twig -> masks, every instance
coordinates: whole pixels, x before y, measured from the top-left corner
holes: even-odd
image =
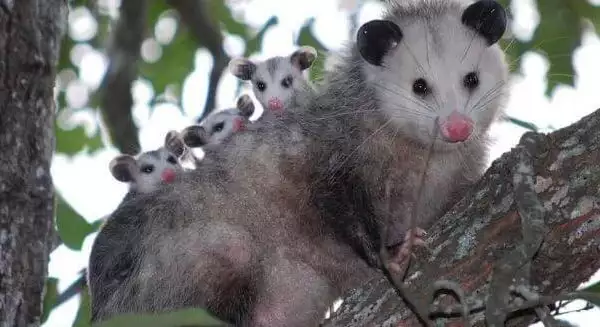
[[[461,309],[461,315],[464,320],[465,327],[470,327],[471,325],[469,318],[469,309],[468,305],[466,301],[466,296],[464,292],[458,283],[452,281],[446,280],[438,280],[433,284],[434,293],[440,290],[447,290],[452,291],[455,295],[460,305]]]
[[[534,309],[539,318],[543,323],[545,327],[558,327],[558,321],[551,315],[549,310],[547,306],[541,306]],[[514,291],[526,300],[536,300],[539,296],[538,294],[530,290],[523,285],[519,285]]]
[[[66,290],[59,294],[53,306],[55,308],[61,305],[69,300],[76,295],[80,293],[83,288],[87,286],[87,281],[86,279],[87,269],[85,268],[80,271],[81,274]]]
[[[120,152],[133,155],[137,154],[141,150],[138,138],[138,129],[134,122],[132,114],[133,98],[131,92],[131,87],[138,74],[138,63],[141,45],[145,30],[146,22],[147,0],[129,0],[121,2],[120,16],[112,34],[113,40],[108,50],[109,64],[101,86],[101,111],[109,132],[112,141]]]
[[[208,89],[204,109],[202,113],[197,119],[198,123],[214,110],[216,105],[216,99],[217,87],[223,72],[227,65],[230,59],[225,52],[223,48],[223,42],[221,32],[219,27],[208,12],[205,1],[173,0],[169,0],[168,3],[177,10],[182,20],[186,25],[199,44],[207,49],[213,57],[213,66],[210,73]]]

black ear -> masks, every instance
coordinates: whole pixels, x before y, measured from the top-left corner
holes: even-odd
[[[186,128],[181,132],[181,136],[185,144],[189,147],[200,147],[208,144],[209,138],[209,134],[204,127],[197,125],[193,125]]]
[[[228,69],[233,75],[242,80],[250,80],[254,74],[256,70],[256,66],[253,62],[246,58],[235,58],[230,61],[228,65]]]
[[[316,49],[310,46],[303,46],[294,52],[290,56],[290,60],[293,66],[297,68],[302,71],[311,67],[313,63],[317,57],[317,53]]]
[[[506,30],[507,22],[507,14],[505,9],[497,2],[493,0],[480,0],[468,6],[464,11],[461,18],[462,23],[475,31],[487,40],[488,45],[493,45],[500,39]]]
[[[130,182],[134,180],[134,171],[136,170],[137,164],[136,159],[129,155],[120,155],[110,161],[109,168],[113,177],[119,181],[124,182]]]
[[[168,132],[165,138],[164,145],[165,149],[166,149],[173,154],[178,157],[180,157],[184,155],[186,148],[182,138],[178,132],[172,130]]]
[[[236,105],[237,109],[240,111],[241,115],[247,118],[249,118],[253,113],[255,109],[255,106],[252,100],[249,95],[245,94],[238,98]]]
[[[388,20],[372,20],[362,25],[357,32],[357,47],[363,59],[373,65],[380,66],[384,56],[386,55],[388,51],[394,48],[399,44],[403,37],[403,35],[398,25]]]

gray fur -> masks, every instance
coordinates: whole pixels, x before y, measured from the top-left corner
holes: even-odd
[[[242,80],[247,80],[251,83],[253,92],[265,111],[286,111],[291,109],[304,107],[308,102],[309,97],[314,93],[314,89],[310,82],[306,80],[302,74],[304,70],[309,68],[317,57],[315,48],[305,46],[295,51],[290,55],[285,57],[281,56],[277,56],[269,58],[261,62],[253,62],[246,58],[236,58],[231,61],[229,65],[229,69],[232,74]],[[275,109],[269,102],[274,100],[280,101],[282,109]],[[291,85],[286,87],[282,84],[285,78],[291,78]],[[259,83],[263,83],[267,87],[262,91],[258,86]]]
[[[348,289],[359,285],[370,273],[367,264],[378,268],[378,250],[382,243],[395,244],[405,231],[426,149],[433,138],[434,117],[446,115],[450,105],[470,115],[476,126],[470,139],[462,143],[448,143],[438,138],[426,185],[426,201],[420,211],[419,226],[426,227],[466,190],[472,181],[481,175],[484,165],[486,131],[503,104],[507,71],[498,45],[490,47],[459,23],[462,8],[450,1],[419,1],[427,10],[395,5],[389,16],[403,31],[405,39],[384,57],[382,66],[374,66],[364,62],[355,46],[344,56],[336,70],[327,77],[328,85],[302,110],[291,112],[277,119],[271,116],[224,141],[221,149],[206,152],[212,163],[185,174],[173,184],[149,194],[142,194],[122,204],[107,222],[95,241],[90,258],[89,282],[92,301],[92,320],[99,321],[122,312],[161,311],[192,306],[206,307],[219,317],[241,326],[316,326],[333,300]],[[481,88],[472,94],[468,105],[460,87],[461,76],[476,67],[481,69]],[[411,84],[421,76],[431,80],[435,97],[418,100],[411,92]],[[391,208],[386,209],[385,185],[392,185]],[[486,106],[472,109],[479,100]],[[383,226],[392,231],[380,236]]]

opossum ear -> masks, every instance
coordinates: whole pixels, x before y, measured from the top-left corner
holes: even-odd
[[[490,46],[496,43],[502,36],[506,30],[507,22],[507,14],[505,8],[497,2],[493,0],[480,0],[468,6],[464,11],[461,18],[462,23],[468,27],[476,31],[480,35],[485,38],[487,42]]]
[[[396,47],[401,41],[403,37],[402,31],[398,25],[388,20],[372,20],[362,25],[357,32],[357,47],[363,59],[373,65],[380,66],[384,57],[388,52],[390,50]]]
[[[165,138],[164,145],[165,149],[173,154],[178,157],[182,157],[186,151],[186,147],[181,136],[177,131],[172,130],[167,133]]]
[[[248,118],[252,115],[255,109],[255,106],[252,100],[249,95],[245,94],[238,98],[236,105],[242,116]]]
[[[110,161],[109,168],[113,177],[119,181],[124,182],[130,182],[134,180],[134,175],[136,170],[137,164],[136,159],[129,155],[120,155]]]
[[[311,67],[313,63],[317,57],[317,53],[316,49],[310,46],[303,46],[297,50],[290,55],[290,60],[293,66],[297,68],[302,71]]]
[[[234,58],[229,62],[228,67],[229,70],[233,75],[242,80],[250,80],[254,74],[256,70],[256,66],[253,62],[246,58]]]
[[[193,125],[184,129],[181,133],[184,143],[189,147],[200,147],[208,144],[209,138],[209,134],[204,127],[197,125]]]

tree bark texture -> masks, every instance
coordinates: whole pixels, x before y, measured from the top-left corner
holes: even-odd
[[[526,286],[542,295],[554,296],[574,290],[600,269],[600,109],[575,124],[547,135],[535,134],[540,141],[533,156],[532,189],[543,209],[543,243],[531,262],[530,278]],[[492,289],[490,280],[500,273],[496,265],[501,259],[509,263],[512,255],[524,247],[521,218],[513,180],[523,148],[516,147],[495,161],[483,177],[459,203],[427,231],[427,248],[416,249],[414,258],[405,280],[409,290],[416,295],[416,302],[427,309],[432,302],[432,286],[435,281],[448,280],[456,283],[464,292],[468,302],[484,301],[488,307],[501,288]],[[348,294],[339,310],[324,326],[420,326],[386,279],[376,276],[363,287]],[[528,316],[509,320],[507,326],[527,326],[535,316],[530,311]],[[484,326],[484,310],[470,314],[471,326]],[[441,318],[444,326],[465,326],[463,318]],[[436,296],[438,304],[442,307],[458,303],[452,296]],[[520,283],[510,277],[502,289],[508,290]]]
[[[50,172],[50,167],[54,146],[54,125],[55,111],[54,88],[59,50],[67,19],[67,4],[65,0],[0,0],[0,245],[0,326],[39,326],[42,309],[41,304],[53,232],[54,190]]]

